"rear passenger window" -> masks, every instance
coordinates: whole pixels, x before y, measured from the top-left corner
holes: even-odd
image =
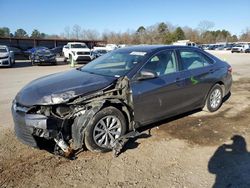
[[[196,51],[188,50],[180,50],[180,55],[182,62],[182,69],[185,70],[190,70],[198,68],[201,68],[207,66],[211,64],[211,60],[207,57],[201,53]]]

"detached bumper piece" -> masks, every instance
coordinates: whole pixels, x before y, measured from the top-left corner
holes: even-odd
[[[12,112],[15,132],[18,139],[25,144],[26,144],[33,147],[39,148],[39,146],[35,138],[35,137],[39,137],[43,138],[48,139],[54,138],[58,133],[58,128],[57,126],[59,122],[57,120],[49,118],[43,115],[37,114],[28,114],[25,112],[19,111],[12,108]]]
[[[123,148],[125,145],[129,140],[130,139],[135,138],[141,135],[142,135],[142,133],[138,133],[140,132],[133,130],[135,131],[132,131],[126,134],[115,140],[111,147],[112,151],[113,151],[113,155],[114,157],[118,157],[120,153],[121,153]]]
[[[74,158],[74,152],[64,140],[62,135],[60,131],[59,132],[59,127],[62,123],[55,119],[46,117],[46,116],[39,114],[27,114],[26,112],[22,111],[14,110],[12,107],[12,114],[13,116],[15,133],[18,139],[19,140],[23,143],[32,147],[42,149],[38,138],[54,141],[55,142],[55,146],[53,152],[64,157],[72,159]]]
[[[23,143],[30,146],[37,148],[38,148],[38,146],[37,142],[32,134],[33,132],[33,128],[26,126],[25,117],[25,113],[23,112],[16,113],[13,109],[12,111],[14,123],[15,126],[14,127],[15,133],[18,139],[19,140]]]

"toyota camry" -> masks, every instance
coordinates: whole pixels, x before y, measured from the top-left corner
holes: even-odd
[[[20,141],[34,147],[39,147],[37,138],[54,141],[56,149],[66,154],[86,146],[89,150],[98,152],[111,150],[119,138],[141,127],[170,117],[197,109],[205,109],[210,112],[218,111],[223,102],[223,98],[229,94],[232,85],[231,66],[227,63],[208,53],[195,47],[152,45],[142,45],[118,49],[104,55],[82,67],[42,77],[31,82],[18,93],[13,101],[12,110],[16,134]]]

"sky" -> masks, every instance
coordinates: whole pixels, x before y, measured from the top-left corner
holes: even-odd
[[[162,22],[168,22],[176,26],[188,26],[196,29],[200,21],[207,20],[213,22],[215,25],[213,29],[225,29],[229,31],[233,34],[240,35],[246,28],[250,28],[250,0],[209,0],[205,1],[199,0],[87,0],[0,0],[0,27],[9,27],[13,34],[17,28],[22,28],[31,34],[32,30],[36,29],[47,34],[60,34],[64,32],[64,28],[68,25],[71,29],[76,23],[84,29],[94,29],[101,33],[107,31],[123,32],[129,30],[135,30],[142,25],[146,27]]]

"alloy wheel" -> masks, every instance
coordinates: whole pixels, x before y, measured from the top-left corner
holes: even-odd
[[[98,123],[95,125],[93,133],[93,138],[95,142],[98,146],[106,148],[110,147],[115,140],[121,136],[121,129],[122,129],[120,120],[115,116],[111,115],[103,117],[100,121],[99,119]]]
[[[220,90],[218,89],[216,89],[211,93],[210,98],[210,104],[213,109],[219,108],[217,107],[220,105],[222,98],[222,94]]]

